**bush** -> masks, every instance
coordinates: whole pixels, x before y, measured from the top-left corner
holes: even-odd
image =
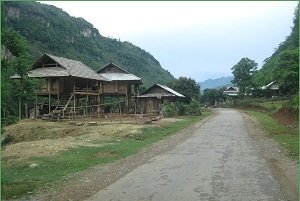
[[[176,108],[174,103],[169,103],[165,104],[164,116],[165,115],[167,117],[172,117],[177,116],[177,113]]]
[[[164,114],[167,117],[173,117],[179,115],[201,115],[200,105],[199,104],[196,100],[192,100],[189,104],[181,102],[169,103],[167,103],[163,106],[165,107]]]
[[[199,104],[196,100],[192,100],[187,106],[186,104],[186,109],[188,114],[193,115],[201,115],[200,105]]]
[[[283,105],[283,107],[292,109],[297,110],[299,110],[299,96],[298,94],[296,95],[293,97],[292,97],[291,101],[288,102]]]

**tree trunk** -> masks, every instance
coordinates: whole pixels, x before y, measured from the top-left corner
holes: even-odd
[[[26,101],[24,105],[25,109],[25,118],[28,119],[28,103]]]
[[[21,102],[21,97],[19,97],[19,120],[21,120],[21,113],[22,115],[21,109],[22,111]]]

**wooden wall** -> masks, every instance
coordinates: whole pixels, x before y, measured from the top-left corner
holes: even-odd
[[[141,106],[141,110],[143,114],[151,114],[156,113],[156,114],[160,112],[162,109],[163,104],[163,100],[161,99],[156,98],[152,97],[154,98],[141,98],[140,100]]]

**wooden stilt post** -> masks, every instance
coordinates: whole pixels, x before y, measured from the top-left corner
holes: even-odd
[[[26,101],[24,104],[25,114],[25,118],[28,119],[29,118],[28,115],[29,117],[28,112],[28,104]]]
[[[48,78],[48,112],[50,116],[51,110],[51,78]]]
[[[37,92],[36,94],[35,101],[34,114],[34,118],[37,119]]]
[[[118,104],[119,112],[119,116],[121,116],[121,110],[120,99],[119,94],[120,96],[120,92],[119,87],[120,89],[119,85],[119,81],[117,82],[118,84],[118,93],[117,91],[118,95]]]
[[[97,109],[99,122],[100,124],[100,114],[101,110],[100,112],[101,108],[101,105],[100,107],[101,102],[101,98],[99,93],[98,98],[98,102],[97,100],[98,104],[98,108]]]
[[[21,120],[21,113],[22,115],[21,109],[22,111],[21,102],[21,97],[19,97],[19,120]]]
[[[73,88],[74,99],[73,102],[73,120],[75,120],[75,116],[76,106],[76,101],[75,88],[75,79],[74,77]]]

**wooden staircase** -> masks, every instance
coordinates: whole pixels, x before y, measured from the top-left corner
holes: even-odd
[[[66,94],[62,95],[62,96],[59,100],[57,104],[55,109],[52,112],[51,117],[54,121],[54,119],[58,120],[61,119],[70,118],[71,114],[71,113],[75,112],[73,110],[73,105],[71,103],[74,95],[73,93],[71,94]]]

